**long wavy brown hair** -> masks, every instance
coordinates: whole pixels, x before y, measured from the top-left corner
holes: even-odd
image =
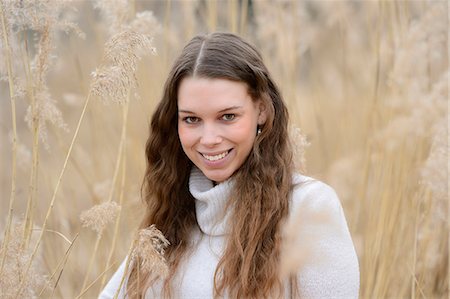
[[[162,231],[171,244],[165,253],[171,271],[164,283],[164,295],[170,297],[171,281],[176,272],[182,257],[187,251],[191,232],[197,225],[195,210],[195,201],[187,188],[192,164],[182,149],[177,130],[178,118],[177,96],[180,83],[185,77],[219,78],[247,83],[249,93],[254,101],[261,100],[266,108],[268,116],[265,124],[260,127],[262,131],[257,137],[250,153],[243,165],[233,174],[235,185],[229,204],[233,209],[230,225],[230,233],[227,237],[226,247],[217,267],[214,279],[214,297],[226,295],[232,298],[272,298],[284,295],[285,284],[279,278],[279,260],[281,240],[280,227],[288,214],[289,206],[289,197],[292,190],[292,151],[288,136],[288,112],[280,93],[263,62],[260,54],[252,45],[235,35],[228,33],[215,33],[207,35],[194,37],[185,47],[173,66],[164,87],[162,99],[153,115],[150,127],[150,133],[146,146],[147,167],[143,184],[142,195],[147,207],[145,216],[141,224],[141,229],[154,224]],[[133,265],[129,276],[127,290],[130,295],[144,296],[146,290],[154,280],[150,280],[148,275],[139,275],[137,266]]]

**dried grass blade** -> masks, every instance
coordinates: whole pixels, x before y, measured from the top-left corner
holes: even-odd
[[[63,272],[64,267],[67,261],[70,251],[72,248],[74,243],[78,237],[79,235],[79,233],[78,232],[72,241],[70,241],[68,240],[70,244],[67,250],[66,251],[64,256],[58,264],[48,280],[51,281],[55,275],[58,269],[62,266],[57,279],[53,288],[51,297],[53,297],[54,290],[55,290],[58,284]],[[45,286],[44,286],[39,293],[39,297],[42,296],[42,295],[45,290]]]
[[[127,101],[124,107],[123,112],[123,123],[121,141],[121,145],[123,146],[122,153],[122,172],[120,189],[119,198],[119,205],[123,207],[124,191],[125,187],[126,171],[126,148],[125,144],[126,140],[126,130],[128,115],[129,101]],[[114,231],[113,238],[110,248],[111,248],[107,261],[106,266],[108,268],[112,260],[113,255],[117,240],[120,221],[121,211],[120,209],[116,218]],[[103,276],[101,284],[102,288],[105,285],[106,276]]]
[[[76,298],[77,299],[81,298],[101,277],[115,265],[115,261],[110,267],[106,269],[90,284],[83,290],[82,291]]]
[[[10,199],[7,219],[7,223],[5,231],[3,240],[4,240],[2,249],[0,252],[4,253],[1,258],[0,273],[0,277],[2,273],[6,257],[6,247],[9,241],[9,234],[11,226],[12,220],[12,215],[15,198],[16,187],[17,169],[17,129],[15,97],[12,69],[11,56],[11,49],[8,38],[8,32],[5,19],[4,12],[4,6],[3,1],[0,1],[0,14],[4,41],[7,52],[6,58],[9,86],[10,99],[11,103],[12,125],[13,129],[12,144],[12,164],[11,187]]]
[[[25,278],[31,266],[33,260],[36,254],[42,240],[44,232],[45,232],[48,220],[51,213],[53,209],[54,204],[56,200],[56,195],[57,193],[69,159],[72,152],[73,146],[78,135],[79,130],[90,100],[91,94],[89,93],[87,97],[79,119],[77,126],[70,145],[68,150],[66,154],[65,160],[62,168],[56,185],[54,190],[50,204],[48,208],[46,216],[42,225],[42,230],[37,241],[32,253],[24,274]],[[24,277],[21,283],[18,288],[16,295],[18,298],[23,287],[25,279]]]

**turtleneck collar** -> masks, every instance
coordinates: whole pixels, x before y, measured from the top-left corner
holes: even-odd
[[[208,235],[215,236],[225,235],[228,231],[227,221],[229,213],[229,211],[225,211],[227,203],[233,187],[233,180],[230,178],[227,180],[214,186],[214,183],[205,176],[195,165],[190,172],[189,187],[190,191],[196,201],[196,214],[198,224],[202,232]]]

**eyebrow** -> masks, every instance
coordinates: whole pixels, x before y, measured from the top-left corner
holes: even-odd
[[[242,108],[242,106],[232,106],[227,108],[226,108],[219,111],[217,112],[220,113],[221,113],[231,110]],[[192,114],[196,114],[193,112],[188,110],[184,110],[182,109],[177,111],[179,112],[177,113],[183,113]]]

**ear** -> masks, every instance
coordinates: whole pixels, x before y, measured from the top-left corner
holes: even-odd
[[[257,120],[258,125],[264,125],[267,119],[267,108],[265,104],[262,100],[259,100],[257,105],[259,113],[258,118],[258,122]]]

